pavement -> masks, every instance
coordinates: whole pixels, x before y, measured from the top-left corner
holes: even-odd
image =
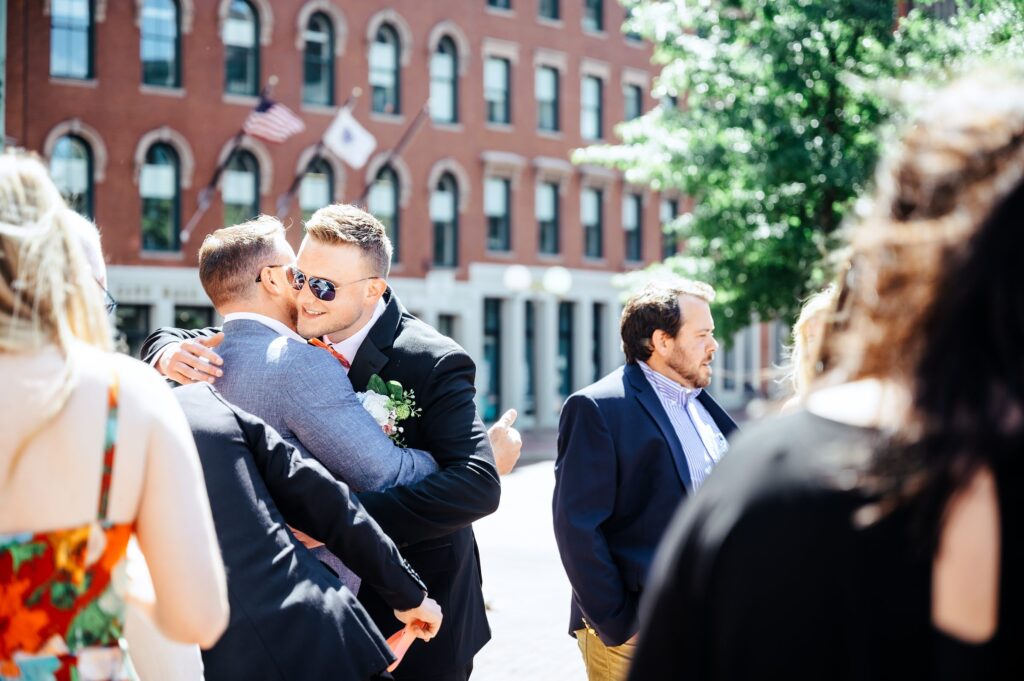
[[[496,513],[474,524],[483,568],[483,588],[493,640],[475,657],[473,681],[587,681],[576,641],[567,634],[570,588],[558,555],[551,523],[551,500],[554,483],[555,431],[525,432],[522,454],[516,469],[502,480],[502,501]]]

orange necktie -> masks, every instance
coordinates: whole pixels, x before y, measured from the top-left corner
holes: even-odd
[[[349,361],[342,354],[338,352],[332,347],[318,338],[314,338],[307,341],[312,345],[330,352],[342,365],[346,369],[350,369],[351,365]]]

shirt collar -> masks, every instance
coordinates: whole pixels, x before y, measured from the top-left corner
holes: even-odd
[[[688,388],[656,371],[643,361],[639,361],[638,364],[651,385],[662,398],[675,403],[685,404],[690,399],[697,398],[702,391],[702,388]]]
[[[258,322],[277,332],[280,335],[304,343],[308,342],[303,338],[297,332],[278,320],[269,317],[261,314],[250,312],[234,312],[224,316],[225,323],[236,320],[249,320]]]
[[[332,346],[334,350],[342,355],[351,363],[354,359],[359,349],[375,323],[376,323],[386,310],[386,305],[383,298],[379,299],[372,316],[363,327],[351,337],[337,343],[331,343],[328,338],[324,337],[324,341]]]

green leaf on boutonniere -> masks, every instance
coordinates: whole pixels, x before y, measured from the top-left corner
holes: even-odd
[[[391,380],[387,383],[387,387],[390,397],[395,400],[401,400],[405,394],[402,386],[399,382]]]
[[[368,381],[367,390],[389,397],[391,396],[387,386],[381,377],[377,374],[373,374]]]

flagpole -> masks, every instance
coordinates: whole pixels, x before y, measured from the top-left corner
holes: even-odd
[[[212,197],[221,176],[240,146],[245,133],[243,120],[243,126],[234,135],[230,143],[229,151],[225,157],[215,168],[211,179],[198,194],[197,208],[180,234],[180,240],[183,244],[188,242],[192,232],[208,209],[212,201]],[[268,80],[267,84],[260,92],[256,106],[269,96],[278,81],[277,75],[271,75]]]
[[[386,154],[381,164],[381,168],[392,162],[394,158],[398,157],[403,151],[424,121],[429,111],[429,98],[421,108],[414,119],[403,133],[396,145],[390,150]],[[355,205],[360,206],[364,205],[373,183],[371,182],[365,184],[362,192],[354,202]]]
[[[294,178],[287,191],[278,198],[276,206],[276,213],[279,220],[283,219],[287,213],[302,180],[308,173],[317,159],[324,147],[323,136],[322,132],[312,155],[306,165]],[[354,107],[355,102],[361,94],[361,88],[355,87],[342,105],[339,112]]]

